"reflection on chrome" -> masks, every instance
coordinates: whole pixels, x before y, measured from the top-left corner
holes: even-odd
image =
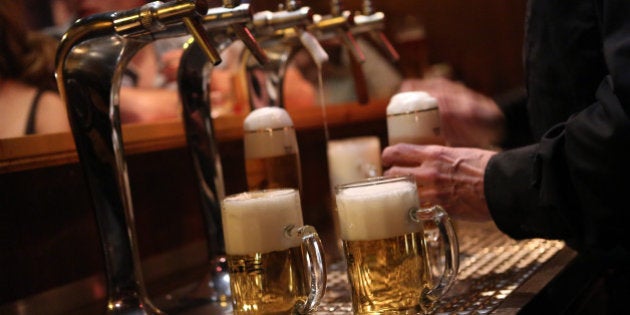
[[[215,42],[211,42],[205,28],[229,29],[249,47],[253,49],[256,57],[265,58],[244,26],[250,15],[248,6],[239,6],[238,1],[223,1],[224,7],[208,10],[207,1],[178,0],[169,2],[156,1],[131,10],[99,14],[78,20],[63,37],[58,50],[56,66],[56,75],[60,93],[66,104],[78,154],[91,193],[104,253],[108,291],[108,314],[162,314],[160,310],[153,306],[145,291],[137,246],[132,203],[123,146],[119,113],[119,93],[123,71],[132,57],[142,48],[155,40],[192,34],[204,60],[216,65],[221,61]],[[192,114],[190,116],[203,122],[202,133],[207,133],[201,146],[213,144],[210,121]],[[198,154],[208,161],[215,173],[220,175],[220,166],[213,155],[205,155],[205,150]],[[222,183],[212,181],[214,188],[210,194],[215,194],[212,198],[204,197],[211,202],[218,202]],[[206,169],[197,171],[212,173]],[[213,207],[204,203],[204,208]],[[201,189],[206,191],[207,184]]]

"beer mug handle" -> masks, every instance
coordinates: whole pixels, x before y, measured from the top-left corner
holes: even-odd
[[[429,294],[433,296],[442,296],[450,287],[456,278],[459,265],[459,247],[457,238],[450,218],[445,210],[440,205],[429,206],[431,207],[420,208],[415,210],[411,213],[413,221],[424,223],[430,223],[436,227],[439,232],[439,238],[444,244],[445,263],[442,275],[435,287],[431,288]],[[426,243],[431,241],[425,239]]]
[[[306,314],[314,311],[320,303],[324,295],[327,277],[325,266],[324,249],[321,241],[314,227],[307,225],[296,229],[297,235],[302,241],[301,247],[303,252],[305,252],[304,259],[304,263],[309,274],[310,286],[310,291],[306,301],[299,301],[294,308],[294,313],[301,314]],[[288,228],[287,233],[291,236],[293,228]]]

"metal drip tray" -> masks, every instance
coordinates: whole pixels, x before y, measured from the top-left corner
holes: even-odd
[[[457,222],[456,226],[460,247],[460,265],[458,279],[437,307],[436,314],[489,314],[498,308],[509,296],[535,273],[542,266],[565,246],[563,242],[538,239],[515,241],[501,232],[491,223],[471,223]],[[345,271],[338,266],[332,266],[328,272],[327,290],[324,300],[318,309],[317,314],[351,314],[352,310],[350,298],[350,289]]]

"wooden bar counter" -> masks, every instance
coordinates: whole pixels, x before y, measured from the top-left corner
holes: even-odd
[[[70,134],[52,134],[0,140],[0,185],[1,193],[0,264],[0,314],[100,314],[104,312],[106,292],[100,242],[89,195]],[[123,132],[142,268],[149,294],[158,306],[168,308],[179,293],[194,290],[206,272],[208,256],[197,186],[181,121],[174,120],[141,125],[125,125]],[[464,312],[478,306],[478,313],[513,314],[528,308],[537,312],[539,307],[548,308],[546,288],[553,287],[555,280],[576,273],[576,254],[560,242],[537,240],[517,242],[500,233],[492,223],[478,226],[457,222],[462,262],[459,280],[439,308],[440,313]],[[303,195],[302,204],[305,223],[316,227],[329,247],[336,244],[332,231],[326,145],[321,107],[289,111],[297,130],[303,176]],[[385,101],[381,100],[366,105],[350,104],[327,107],[327,120],[331,139],[370,135],[378,135],[383,148],[386,144]],[[242,136],[242,124],[245,114],[214,119],[214,127],[222,161],[227,194],[238,193],[246,189]],[[328,294],[318,313],[343,314],[350,312],[344,271],[337,266],[329,271]],[[176,312],[181,314],[222,313],[216,309]],[[500,257],[513,257],[517,254],[525,258],[513,262],[497,261]],[[566,295],[568,299],[576,297],[574,292]],[[555,300],[558,305],[570,302]],[[487,285],[496,285],[493,291]]]

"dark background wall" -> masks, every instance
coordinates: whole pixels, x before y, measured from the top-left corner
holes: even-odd
[[[373,0],[372,5],[375,10],[384,12],[387,19],[386,34],[398,50],[402,57],[399,66],[402,73],[409,77],[421,75],[423,68],[436,63],[445,63],[451,67],[453,77],[476,89],[488,94],[499,93],[522,84],[523,74],[521,49],[524,31],[524,19],[527,0],[516,0],[510,1],[496,0]],[[329,1],[305,1],[301,4],[311,6],[317,12],[330,12]],[[362,9],[362,0],[342,0],[342,7],[353,12]],[[253,0],[254,9],[273,9],[278,3],[274,1],[259,1]],[[413,38],[417,30],[424,31],[423,38]]]

